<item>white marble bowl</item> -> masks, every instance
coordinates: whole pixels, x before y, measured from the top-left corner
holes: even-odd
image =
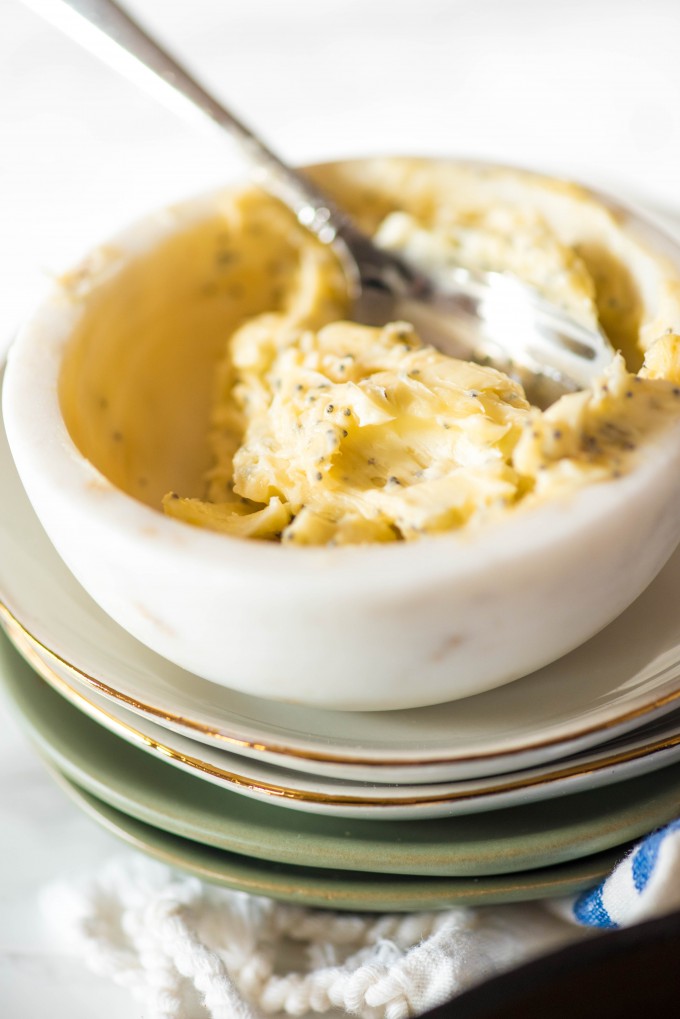
[[[81,267],[62,279],[22,330],[9,356],[2,401],[8,437],[23,484],[50,539],[77,579],[109,615],[150,648],[201,677],[258,696],[330,708],[397,709],[457,699],[504,684],[555,659],[586,640],[624,610],[653,579],[680,539],[680,419],[648,443],[635,469],[618,479],[584,488],[563,499],[513,515],[490,528],[407,543],[330,548],[285,547],[205,532],[164,516],[155,506],[167,490],[187,490],[184,481],[203,468],[209,385],[223,332],[205,283],[206,256],[216,232],[216,195],[158,213],[94,252]],[[680,257],[669,242],[620,209],[615,216],[621,230],[645,231],[644,243],[680,264]],[[105,428],[112,402],[121,420],[130,406],[146,425],[142,435],[111,436]],[[127,493],[133,475],[147,502]]]

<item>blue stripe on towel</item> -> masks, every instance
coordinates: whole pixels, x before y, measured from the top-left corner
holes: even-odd
[[[617,916],[623,907],[622,917],[626,914],[625,902],[631,905],[642,896],[656,868],[661,844],[669,835],[680,832],[680,819],[677,819],[664,827],[652,833],[639,843],[626,858],[629,871],[619,869],[624,865],[620,863],[612,874],[598,886],[582,893],[573,900],[571,911],[576,922],[586,926],[615,929],[621,925],[611,916],[605,904],[608,885]],[[610,885],[614,875],[618,875],[615,884]]]
[[[605,928],[618,928],[617,924],[613,922],[602,900],[604,883],[597,887],[582,893],[577,898],[572,906],[574,917],[577,922],[586,926]]]
[[[632,874],[636,892],[642,892],[646,886],[654,870],[658,856],[659,849],[661,844],[670,832],[680,830],[680,818],[659,831],[655,832],[645,839],[634,852],[632,863]]]

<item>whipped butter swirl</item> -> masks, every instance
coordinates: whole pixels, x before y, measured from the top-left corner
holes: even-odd
[[[252,267],[266,263],[279,277],[274,308],[244,319],[226,339],[216,385],[210,437],[212,460],[201,499],[173,491],[164,498],[164,511],[183,521],[236,536],[302,544],[339,544],[406,540],[484,523],[540,500],[551,499],[589,483],[607,481],[630,469],[642,442],[680,411],[680,341],[672,326],[638,346],[642,367],[633,372],[619,353],[608,371],[586,391],[565,396],[544,412],[530,405],[520,385],[495,369],[451,358],[422,343],[408,322],[395,322],[376,330],[347,321],[346,299],[336,261],[267,198],[250,191],[234,195],[225,214],[230,225],[234,299],[264,284]],[[431,272],[455,263],[514,272],[585,323],[605,322],[629,339],[637,327],[635,303],[609,257],[581,257],[588,247],[562,240],[541,213],[501,200],[491,208],[448,209],[444,204],[434,215],[396,209],[384,216],[375,234],[380,244],[400,251]],[[262,258],[239,260],[239,250],[256,245]],[[255,209],[261,229],[253,235],[246,223]]]

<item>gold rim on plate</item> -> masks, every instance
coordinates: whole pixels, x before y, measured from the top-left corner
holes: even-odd
[[[433,756],[425,759],[419,758],[384,757],[377,759],[353,754],[295,748],[278,743],[235,736],[213,726],[173,711],[156,707],[120,691],[71,662],[48,646],[28,629],[0,596],[0,623],[13,641],[15,633],[19,640],[27,643],[67,672],[78,682],[127,708],[154,719],[172,723],[193,733],[198,733],[216,743],[258,754],[269,754],[313,762],[369,767],[378,771],[382,768],[400,767],[417,769],[427,766],[466,764],[491,760],[497,757],[510,758],[534,751],[569,743],[598,732],[606,733],[610,730],[680,702],[680,676],[678,687],[644,705],[625,711],[614,718],[580,728],[568,736],[557,736],[543,740],[537,739],[522,746],[508,748],[500,752],[491,751],[482,753]]]
[[[614,766],[642,759],[680,745],[680,733],[655,740],[641,747],[619,751],[586,765],[575,764],[563,766],[540,776],[515,778],[480,790],[452,791],[444,794],[412,795],[382,799],[378,797],[369,799],[358,795],[336,794],[298,790],[274,783],[250,778],[201,760],[170,747],[111,714],[92,702],[79,690],[74,688],[45,661],[42,655],[46,654],[74,673],[76,678],[86,678],[77,667],[72,666],[33,637],[11,613],[4,604],[0,602],[0,621],[13,644],[43,680],[81,711],[132,744],[183,767],[218,780],[237,792],[249,792],[262,798],[371,809],[442,805],[474,799],[483,799],[504,793],[545,786],[573,777],[596,774]],[[122,694],[116,698],[132,706],[136,703]],[[105,692],[110,689],[95,679],[91,682]]]

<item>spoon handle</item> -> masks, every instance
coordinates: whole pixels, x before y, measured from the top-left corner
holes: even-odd
[[[204,87],[113,0],[24,0],[25,4],[110,66],[176,112],[207,118],[224,130],[237,142],[252,168],[254,181],[282,200],[295,214],[301,223],[325,243],[332,243],[338,234],[351,229],[346,216],[308,180],[281,161],[256,135],[206,91]]]
[[[332,245],[344,268],[350,296],[355,302],[369,284],[382,291],[416,294],[429,288],[424,278],[394,254],[379,250],[313,182],[286,164],[241,121],[230,112],[113,0],[22,0],[25,4],[102,61],[175,112],[217,125],[235,140],[249,163],[254,182],[281,200],[296,216],[299,222],[324,244]]]
[[[284,163],[236,117],[229,112],[113,0],[24,0],[25,4],[113,68],[176,111],[217,125],[237,142],[251,166],[255,182],[280,199],[321,242],[332,246],[342,262],[356,320],[376,324],[403,318],[426,327],[423,315],[435,313],[434,345],[441,347],[441,336],[463,314],[473,326],[467,347],[467,356],[490,359],[485,350],[485,334],[493,334],[495,344],[512,362],[527,365],[536,376],[546,370],[569,389],[593,377],[595,365],[610,363],[613,352],[601,332],[587,330],[556,308],[537,308],[537,296],[515,286],[514,295],[520,298],[524,316],[537,328],[520,330],[517,350],[510,351],[505,324],[517,315],[517,300],[512,297],[512,284],[494,279],[495,274],[459,268],[449,280],[448,292],[443,286],[433,288],[432,280],[391,252],[381,250],[344,215],[313,183]],[[534,336],[535,353],[528,349],[528,335]],[[389,311],[380,302],[387,296]],[[407,310],[399,302],[411,302]],[[454,352],[461,357],[460,346]]]

